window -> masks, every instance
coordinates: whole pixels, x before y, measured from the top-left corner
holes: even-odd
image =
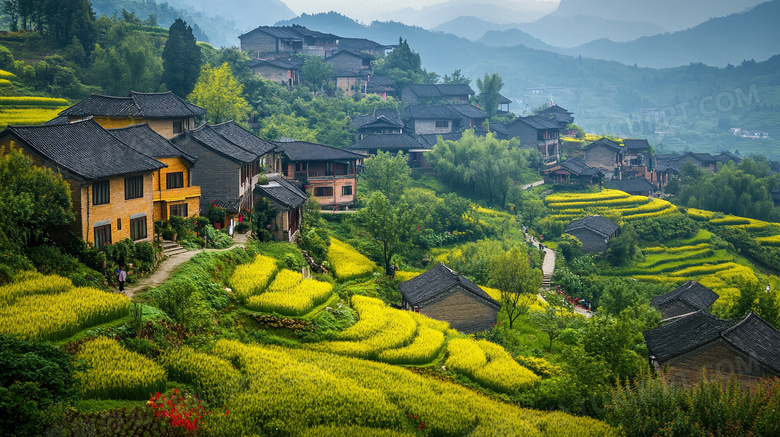
[[[314,194],[315,197],[329,197],[333,196],[333,188],[331,187],[315,187]]]
[[[308,168],[307,166],[308,162],[299,162],[295,163],[295,171],[298,172],[306,172]]]
[[[133,241],[144,239],[147,237],[147,225],[146,216],[130,219],[130,234]]]
[[[122,225],[121,218],[117,218],[117,230],[121,230],[122,229]]]
[[[94,239],[96,249],[102,249],[103,245],[111,243],[111,224],[106,225],[94,227]]]
[[[435,123],[435,127],[438,128],[448,128],[449,126],[449,121],[445,120],[441,121],[436,121]]]
[[[326,171],[325,175],[334,175],[334,165],[332,162],[328,162],[327,164],[326,162]]]
[[[97,182],[93,184],[93,205],[99,205],[106,204],[110,203],[110,181],[106,180],[106,181]]]
[[[183,123],[180,121],[174,121],[173,124],[173,132],[174,134],[178,134],[183,132]]]
[[[187,204],[183,203],[184,204],[180,204],[170,205],[170,216],[176,216],[187,217],[188,213]]]
[[[143,176],[133,176],[125,178],[125,199],[127,200],[139,198],[142,198],[144,194],[143,183]]]
[[[166,189],[182,188],[184,185],[183,172],[175,172],[171,173],[166,173]]]
[[[350,185],[346,185],[342,186],[342,195],[344,196],[348,196],[353,194],[353,187]]]

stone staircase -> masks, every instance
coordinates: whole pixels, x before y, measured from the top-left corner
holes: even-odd
[[[170,258],[179,254],[187,251],[175,242],[170,240],[162,240],[163,253],[166,257]]]
[[[551,283],[552,273],[545,273],[543,276],[541,287],[544,289],[549,290],[551,285]]]

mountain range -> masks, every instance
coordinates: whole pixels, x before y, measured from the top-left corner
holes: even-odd
[[[450,0],[444,2],[416,9],[408,7],[392,12],[386,13],[376,19],[380,21],[395,21],[428,29],[433,29],[442,24],[462,16],[467,16],[498,24],[532,22],[552,12],[556,6],[555,2],[528,0],[509,2],[500,2],[493,0]]]

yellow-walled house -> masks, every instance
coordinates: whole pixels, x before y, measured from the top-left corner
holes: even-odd
[[[137,151],[164,163],[167,167],[160,169],[153,173],[152,178],[154,220],[169,220],[170,216],[193,217],[199,214],[200,206],[201,188],[192,184],[192,171],[197,158],[181,150],[153,130],[148,125],[144,124],[122,128],[108,129],[110,133],[121,141]]]
[[[0,133],[0,153],[6,154],[13,148],[32,158],[36,165],[47,166],[60,173],[71,188],[72,203],[76,218],[71,226],[73,231],[87,242],[98,247],[127,238],[137,241],[150,240],[153,236],[153,174],[165,168],[165,164],[128,146],[92,119],[72,123],[35,126],[10,126]]]
[[[169,91],[162,93],[146,93],[130,92],[127,97],[107,96],[95,94],[71,107],[64,110],[60,113],[58,118],[71,122],[85,119],[91,117],[104,128],[109,129],[129,126],[139,124],[148,124],[151,129],[166,138],[170,139],[186,130],[195,128],[197,118],[205,115],[205,109],[189,103]]]

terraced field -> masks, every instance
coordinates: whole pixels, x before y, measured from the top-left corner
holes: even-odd
[[[566,193],[547,196],[544,200],[545,204],[550,211],[552,217],[558,220],[571,221],[585,217],[586,215],[603,214],[608,211],[619,212],[624,220],[630,221],[679,213],[677,207],[662,199],[653,199],[643,196],[633,196],[619,190],[605,189],[597,193]]]
[[[718,227],[732,227],[744,230],[754,238],[759,244],[769,246],[780,246],[780,224],[731,215],[718,214],[711,211],[701,210],[691,208],[686,211],[692,219]]]
[[[68,101],[63,99],[36,97],[0,97],[0,128],[10,125],[38,125],[57,117],[60,112],[68,107]],[[0,70],[0,87],[6,86],[10,86],[9,79],[5,78],[1,73],[8,73]],[[7,85],[4,81],[9,82]]]

